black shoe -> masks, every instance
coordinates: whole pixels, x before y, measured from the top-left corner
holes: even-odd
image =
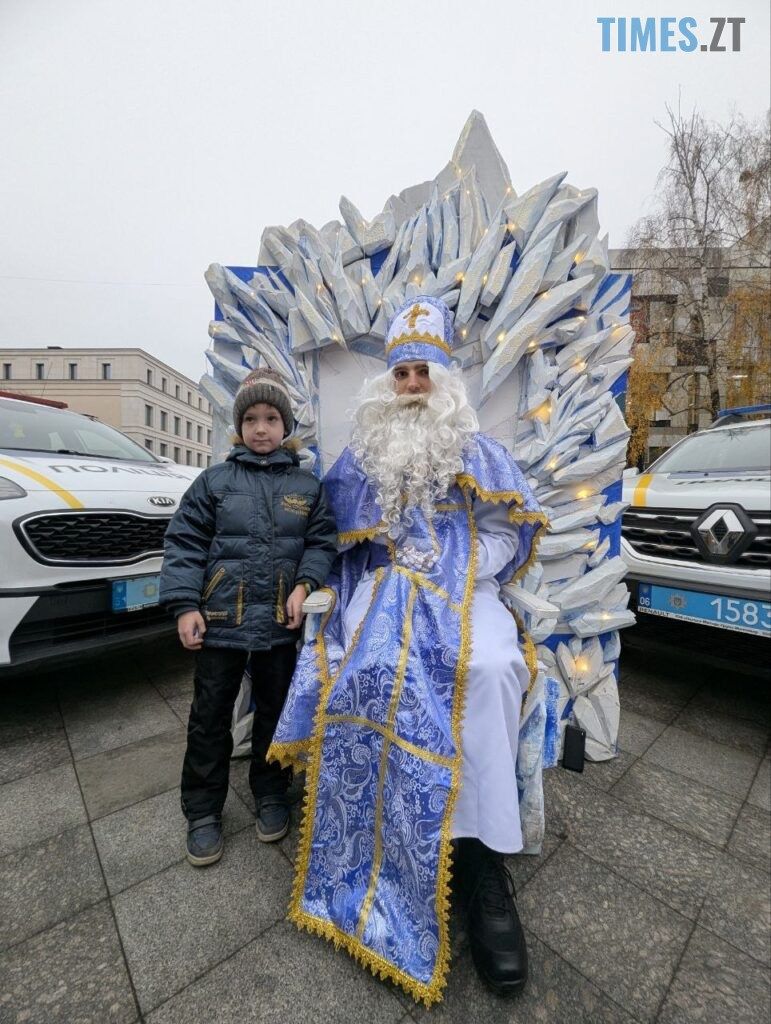
[[[186,849],[187,860],[194,866],[199,867],[210,865],[218,861],[222,856],[224,845],[220,815],[210,815],[189,822]]]
[[[458,862],[461,891],[464,895],[467,907],[469,944],[475,968],[481,979],[497,994],[504,995],[519,991],[525,984],[528,974],[528,962],[525,938],[515,905],[513,881],[500,856],[475,839],[460,839],[458,843]]]
[[[274,842],[280,840],[287,834],[289,827],[289,810],[286,796],[273,794],[256,799],[256,831],[258,839],[263,842]]]

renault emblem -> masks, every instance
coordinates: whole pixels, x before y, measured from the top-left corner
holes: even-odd
[[[704,558],[708,561],[719,563],[727,563],[735,561],[746,548],[757,532],[757,528],[741,506],[725,504],[712,506],[696,519],[691,528],[692,534]]]

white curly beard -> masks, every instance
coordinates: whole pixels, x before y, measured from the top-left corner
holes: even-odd
[[[408,524],[410,508],[419,508],[429,519],[433,517],[435,503],[446,497],[450,487],[463,468],[463,450],[478,429],[477,417],[469,404],[460,374],[431,363],[430,370],[432,391],[424,395],[395,395],[392,373],[384,374],[366,383],[359,397],[359,404],[354,414],[354,427],[350,447],[367,475],[375,483],[377,499],[390,536],[397,538],[404,510]]]

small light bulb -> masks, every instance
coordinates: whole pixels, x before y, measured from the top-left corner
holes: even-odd
[[[583,370],[585,369],[587,364],[584,360],[579,360],[574,364],[576,369]]]
[[[461,335],[464,339],[465,338],[467,334],[467,331],[464,327],[461,331]]]
[[[588,497],[592,494],[591,490],[585,488],[581,489],[577,492],[577,499],[583,499]]]
[[[483,284],[487,283],[488,275],[486,272],[483,276],[482,281]]]
[[[552,459],[548,464],[547,468],[552,469],[556,468],[558,459]]]
[[[464,277],[464,276],[463,272],[460,272],[456,274],[456,281],[461,282],[459,281],[463,281]]]
[[[575,667],[578,673],[582,673],[588,670],[589,665],[586,659],[580,656],[575,662]]]
[[[497,335],[497,340],[500,344],[505,338],[505,333],[506,332],[502,331]]]

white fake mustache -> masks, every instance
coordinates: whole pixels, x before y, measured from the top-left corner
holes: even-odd
[[[428,395],[423,393],[417,394],[404,394],[396,396],[396,404],[401,407],[416,406],[426,407],[428,404]]]

